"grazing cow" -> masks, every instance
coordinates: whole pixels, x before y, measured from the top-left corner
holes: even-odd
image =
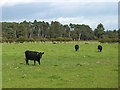
[[[79,45],[75,45],[75,51],[78,51],[79,47]]]
[[[98,45],[98,52],[102,52],[102,46],[100,45]]]
[[[45,53],[43,52],[30,51],[26,50],[28,51],[25,51],[26,63],[27,64],[29,65],[28,60],[34,60],[34,66],[36,62],[37,60],[40,66],[40,59],[41,59],[43,54]]]

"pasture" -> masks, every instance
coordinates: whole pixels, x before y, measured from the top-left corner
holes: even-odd
[[[2,87],[5,88],[117,88],[118,86],[118,44],[102,44],[103,48],[103,52],[101,53],[97,51],[98,42],[89,42],[89,44],[85,44],[85,42],[75,42],[73,43],[60,43],[56,44],[48,43],[13,43],[9,44],[5,43],[2,44]],[[30,65],[26,65],[25,62],[25,58],[24,54],[25,50],[44,51],[44,54],[41,60],[41,65],[39,65],[37,61],[35,66],[33,61],[29,61]],[[80,48],[76,53],[74,47],[75,44],[79,44]]]

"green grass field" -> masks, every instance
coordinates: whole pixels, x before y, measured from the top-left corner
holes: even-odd
[[[2,44],[2,87],[5,88],[117,88],[118,86],[118,44],[102,44],[103,48],[103,52],[101,53],[97,52],[97,47],[99,43],[95,42],[89,42],[89,44],[85,44],[84,42],[76,42],[72,43],[60,43],[56,44],[48,43],[33,43],[13,44],[8,44],[6,43]],[[33,61],[29,61],[30,65],[26,65],[25,62],[25,58],[24,54],[25,50],[29,50],[44,51],[45,53],[42,58],[41,61],[41,65],[38,65],[37,61],[35,66]],[[80,49],[77,53],[76,51],[75,53],[74,46],[76,43],[80,45]]]

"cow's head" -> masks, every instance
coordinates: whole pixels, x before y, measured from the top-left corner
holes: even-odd
[[[44,52],[40,52],[39,54],[44,54]]]
[[[39,52],[38,54],[41,58],[42,56],[44,53],[45,52]]]

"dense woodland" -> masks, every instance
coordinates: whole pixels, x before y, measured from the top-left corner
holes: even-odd
[[[39,21],[35,20],[32,22],[24,21],[19,23],[15,22],[1,22],[2,24],[2,42],[16,42],[33,41],[68,41],[89,40],[99,40],[101,42],[119,42],[118,35],[118,34],[120,31],[120,30],[105,30],[104,25],[100,23],[101,24],[95,25],[97,26],[94,31],[89,25],[82,24],[74,24],[70,23],[69,25],[64,25],[57,21],[53,21],[50,23],[43,21]]]

